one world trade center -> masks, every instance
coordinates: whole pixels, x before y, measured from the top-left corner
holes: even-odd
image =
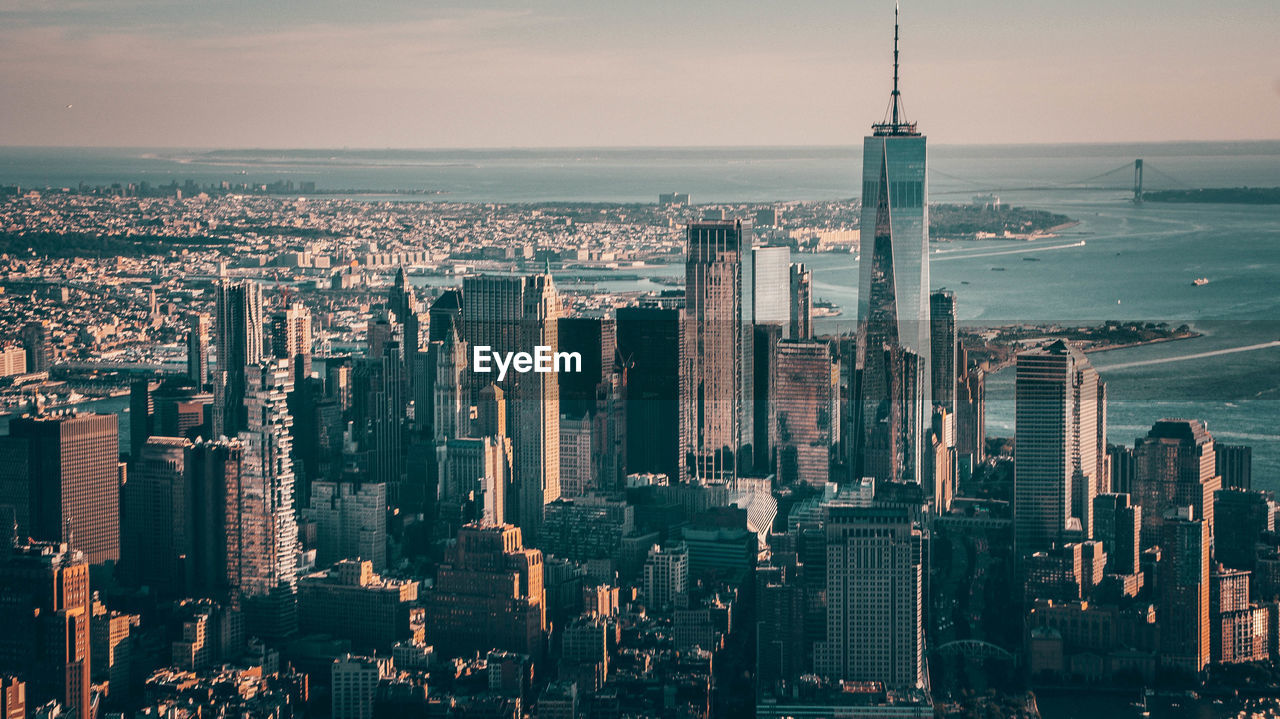
[[[895,9],[894,74],[890,105],[883,122],[872,125],[872,134],[864,138],[861,231],[861,249],[854,415],[851,467],[855,477],[870,476],[882,480],[919,481],[922,433],[930,417],[930,328],[926,138],[918,131],[917,124],[906,120],[899,89],[897,13]]]

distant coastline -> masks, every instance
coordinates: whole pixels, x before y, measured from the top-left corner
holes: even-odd
[[[1269,205],[1280,204],[1280,187],[1240,187],[1236,188],[1207,188],[1176,190],[1151,191],[1143,193],[1142,200],[1149,202],[1182,203],[1249,204]]]
[[[1184,324],[1175,327],[1163,322],[1109,321],[1098,325],[1090,326],[1064,327],[1059,325],[1023,324],[987,328],[975,327],[962,329],[961,340],[973,359],[985,365],[988,372],[995,372],[1013,365],[1019,351],[1058,339],[1063,339],[1078,345],[1084,353],[1098,353],[1199,337],[1203,335]]]

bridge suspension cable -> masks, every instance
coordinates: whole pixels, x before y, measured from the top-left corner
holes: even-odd
[[[1133,188],[1124,184],[1108,185],[1095,185],[1090,183],[1108,179],[1124,179],[1135,170],[1135,165],[1143,166],[1145,170],[1181,187],[1190,187],[1177,178],[1152,166],[1139,160],[1135,162],[1129,162],[1101,173],[1081,179],[1065,182],[1048,182],[1033,186],[997,187],[987,187],[972,179],[941,171],[933,167],[929,168],[930,175],[946,178],[969,186],[969,189],[955,190],[946,190],[930,193],[936,196],[975,193],[989,193],[1023,191],[1129,190]]]

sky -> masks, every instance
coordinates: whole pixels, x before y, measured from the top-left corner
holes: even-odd
[[[852,145],[884,116],[892,84],[892,0],[644,0],[576,0],[436,2],[413,0],[0,0],[0,145],[277,148],[595,147],[599,146]],[[1280,4],[1274,0],[965,0],[902,0],[902,92],[907,113],[936,144],[1280,139]]]

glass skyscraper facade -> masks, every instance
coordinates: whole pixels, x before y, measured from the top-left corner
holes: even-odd
[[[880,479],[919,481],[921,440],[931,404],[928,202],[926,138],[899,116],[896,68],[891,121],[873,125],[873,134],[864,138],[860,276],[858,303],[858,367],[861,378],[856,420],[861,428],[854,447],[853,467],[859,475],[873,475]],[[869,462],[874,446],[877,459]]]

